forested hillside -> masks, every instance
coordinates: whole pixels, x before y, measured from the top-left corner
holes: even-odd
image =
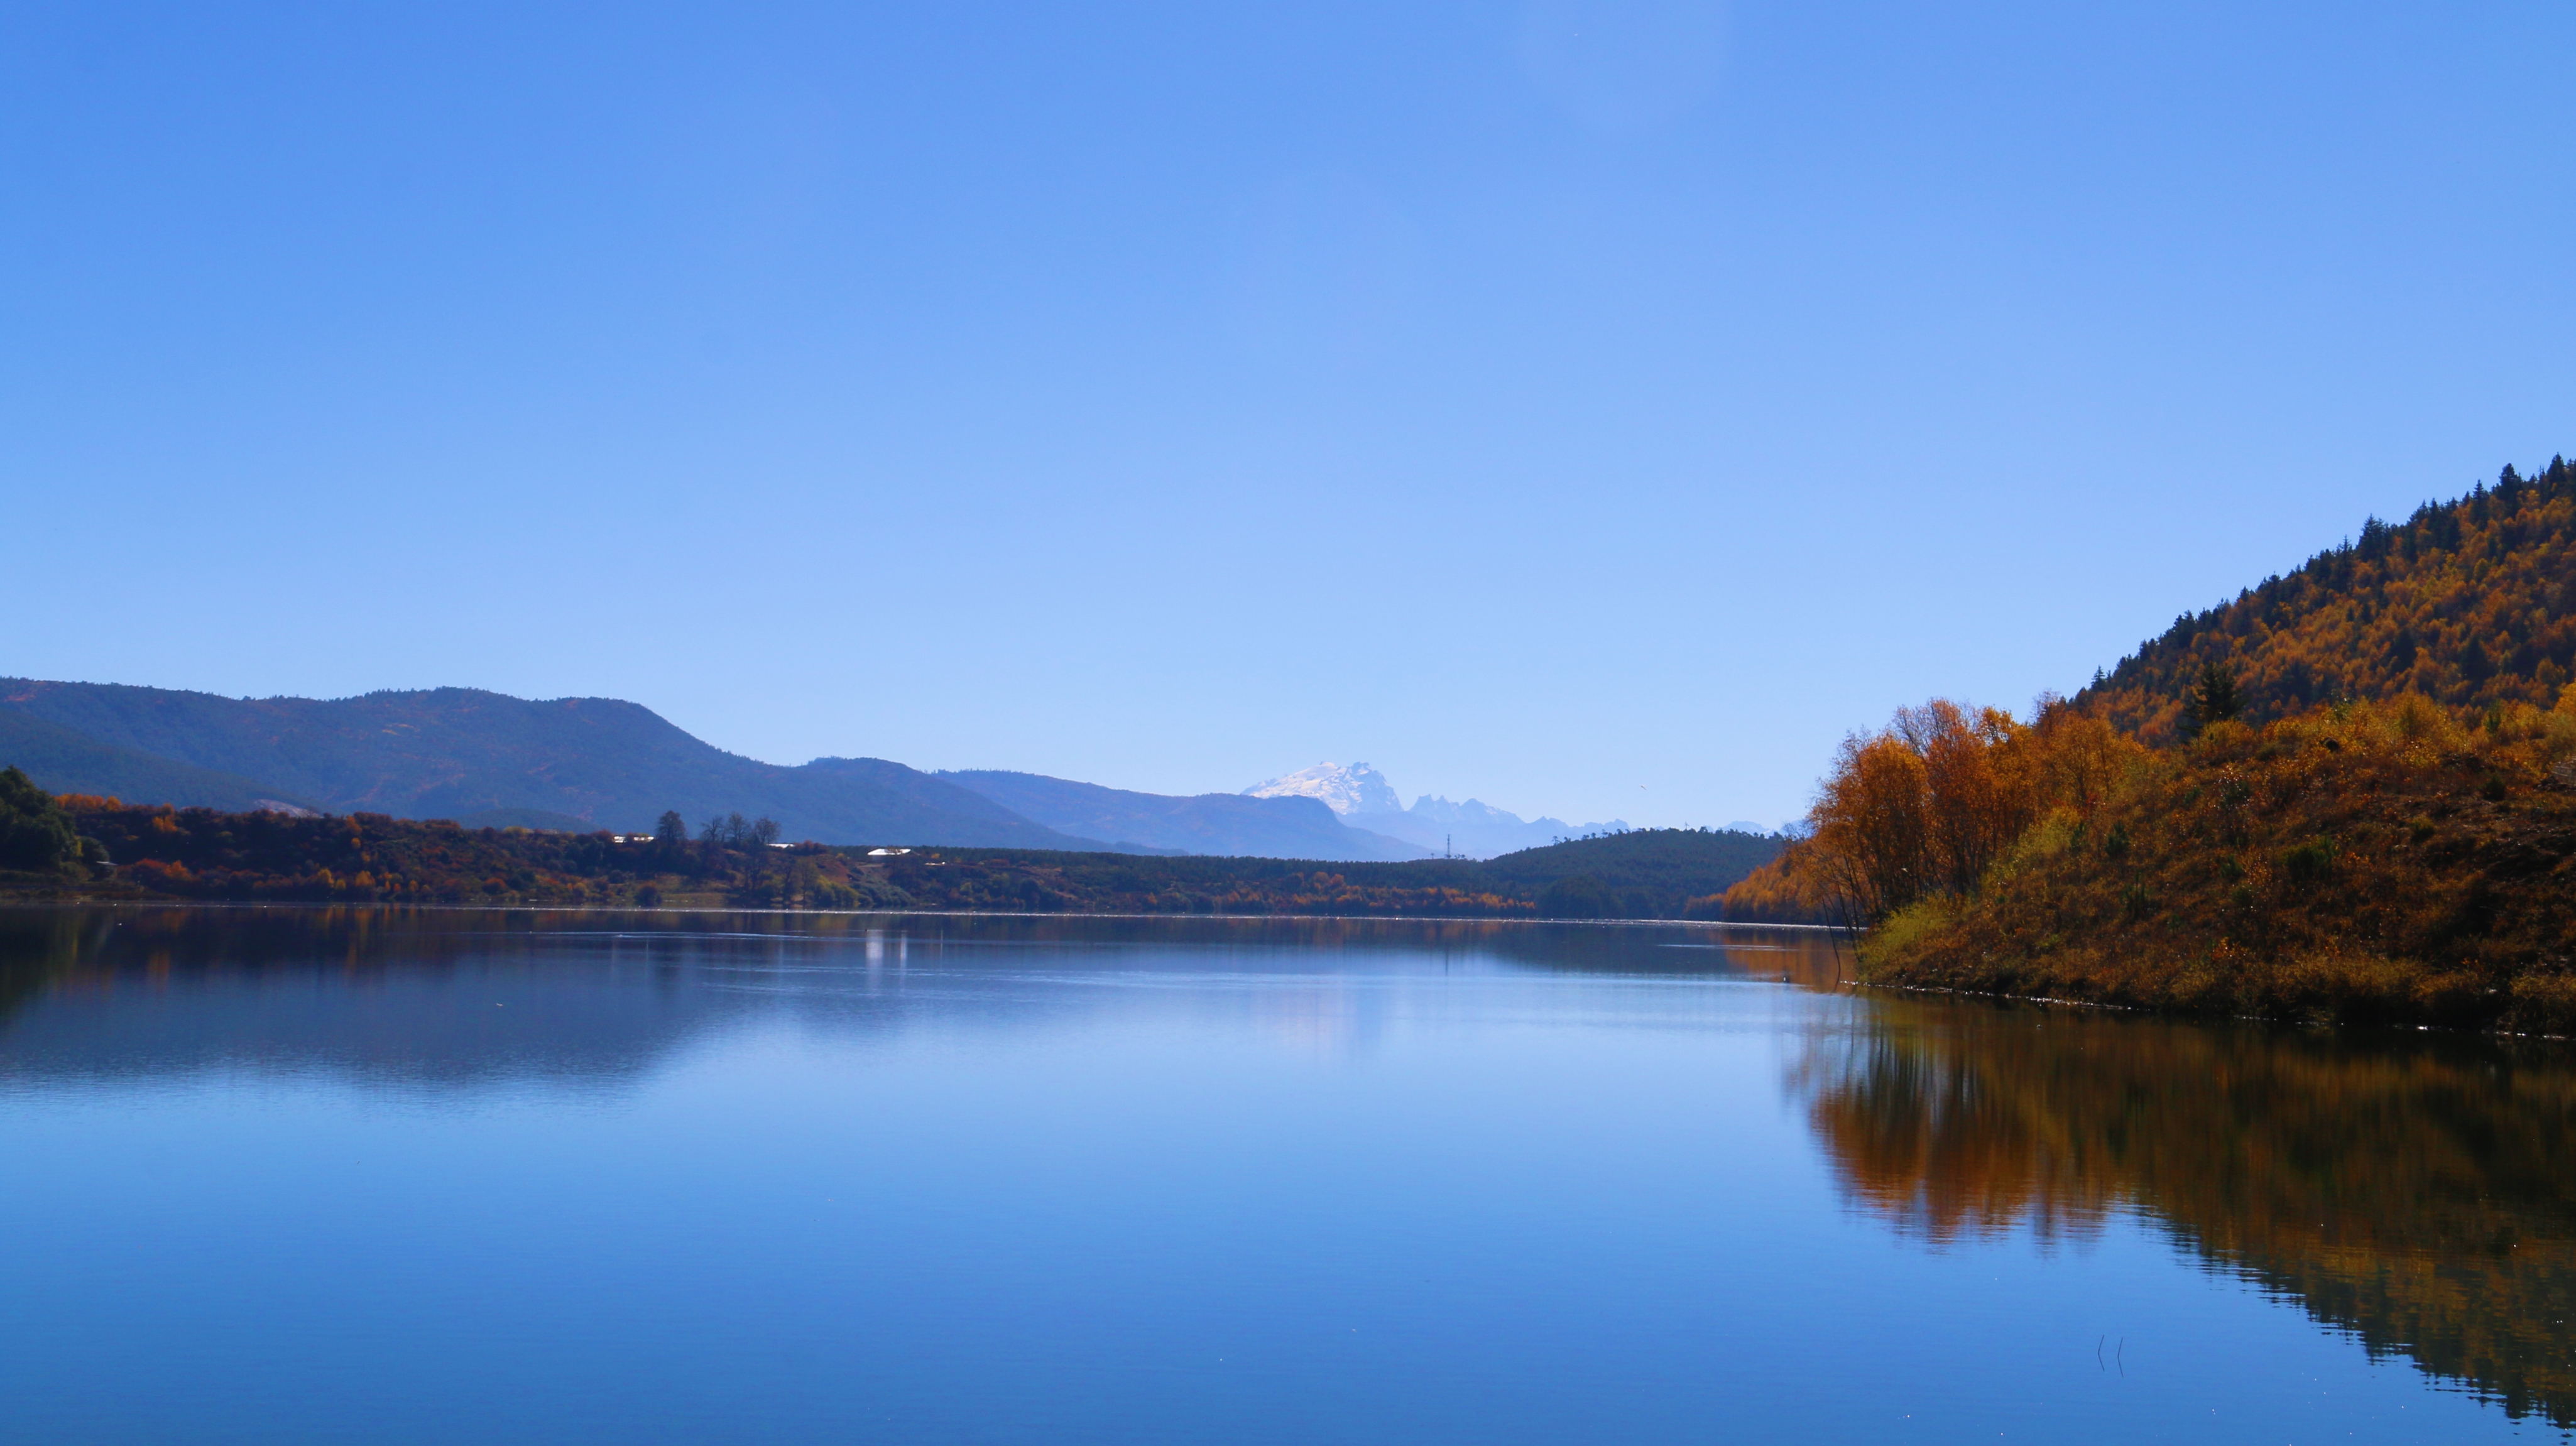
[[[0,761],[18,768],[57,794],[76,792],[243,811],[278,803],[317,809],[320,803],[289,788],[167,758],[101,740],[21,710],[0,706]]]
[[[1543,901],[1554,890],[1554,913],[1573,915],[1589,891],[1579,880],[1600,883],[1599,911],[1608,916],[1651,917],[1682,915],[1715,919],[1723,892],[1779,855],[1786,841],[1779,836],[1726,830],[1630,829],[1505,854],[1478,865],[1480,874],[1502,888],[1534,890]]]
[[[2436,1022],[2556,1034],[2576,1033],[2576,621],[2576,474],[2557,459],[2535,480],[2506,467],[2496,485],[2385,525],[2170,631],[2072,700],[2048,700],[2032,719],[1938,700],[1843,742],[1810,815],[1811,835],[1729,891],[1728,919],[1829,918],[1861,929],[1864,977],[1874,983],[2080,999],[2177,1010],[2289,1018]]]
[[[2070,704],[2053,705],[2032,722],[1941,702],[1902,711],[1887,730],[1847,739],[1812,812],[1813,836],[1729,894],[1728,918],[1761,918],[1763,908],[1804,907],[1868,930],[1859,950],[1868,982],[2274,1018],[2431,1022],[2552,1033],[2576,1032],[2576,687],[2551,711],[2516,703],[2465,716],[2422,695],[2330,705],[2257,727],[2215,716],[2179,746],[2152,749]]]
[[[2229,671],[2242,695],[2244,720],[2256,725],[2338,699],[2386,699],[2412,691],[2454,709],[2481,709],[2519,702],[2547,709],[2576,672],[2576,470],[2557,458],[2539,476],[2524,480],[2508,465],[2492,488],[2482,485],[2449,503],[2428,503],[2399,523],[2368,519],[2356,540],[2319,554],[2288,575],[2269,578],[2225,605],[2185,617],[2077,695],[2076,704],[2151,744],[2173,743],[2189,730],[2182,712],[2189,686],[2212,664]]]
[[[1855,919],[1875,925],[1861,952],[1872,982],[2066,998],[2244,1016],[2431,1022],[2566,1034],[2576,1018],[2576,710],[2544,711],[2519,703],[2467,720],[2419,694],[2388,702],[2341,703],[2255,728],[2224,719],[2170,750],[2085,736],[2108,725],[2068,710],[2060,725],[1894,730],[1846,752],[1818,807],[1818,877]],[[2077,767],[2060,766],[2072,745],[2084,753]]]

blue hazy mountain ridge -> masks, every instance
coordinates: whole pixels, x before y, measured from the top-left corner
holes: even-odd
[[[1576,825],[1548,816],[1527,820],[1474,799],[1455,804],[1445,798],[1423,795],[1408,809],[1396,814],[1355,814],[1350,823],[1433,848],[1441,848],[1443,838],[1453,850],[1481,859],[1550,845],[1561,839],[1624,830],[1629,826],[1622,820]]]
[[[1107,841],[1066,834],[1023,817],[979,793],[884,759],[825,758],[792,768],[724,753],[635,703],[591,697],[533,701],[465,688],[381,692],[343,700],[245,699],[147,687],[0,679],[0,711],[78,735],[108,750],[83,754],[56,736],[29,775],[56,792],[112,792],[129,801],[238,806],[242,788],[336,812],[375,811],[399,817],[460,819],[531,810],[620,831],[646,829],[667,808],[694,822],[729,811],[772,817],[787,836],[831,843],[889,842],[1097,850]],[[187,766],[147,780],[134,754]]]
[[[251,811],[275,802],[316,809],[319,805],[295,790],[109,743],[28,713],[0,707],[0,762],[16,765],[52,792],[93,794],[131,801],[173,801],[233,812]]]
[[[16,762],[50,791],[241,811],[273,801],[313,809],[556,829],[646,830],[668,808],[695,824],[726,812],[775,818],[786,836],[839,844],[890,843],[1391,862],[1454,851],[1486,858],[1624,824],[1574,826],[1426,796],[1406,810],[1374,768],[1325,765],[1274,783],[1319,779],[1330,793],[1158,795],[1004,770],[931,774],[878,758],[823,758],[789,768],[718,750],[635,703],[594,697],[531,701],[464,687],[380,692],[347,699],[245,698],[127,685],[0,678],[0,763]]]
[[[936,776],[978,792],[1019,815],[1061,831],[1189,854],[1350,861],[1397,861],[1425,857],[1436,851],[1349,825],[1326,804],[1311,797],[1254,797],[1237,794],[1174,796],[1129,791],[1034,774],[995,770],[940,771]]]

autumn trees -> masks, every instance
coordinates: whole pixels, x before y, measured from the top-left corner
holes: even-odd
[[[1872,981],[2257,1017],[2433,1023],[2576,1035],[2576,686],[2553,711],[2516,703],[2467,715],[2420,695],[2334,705],[2262,725],[2213,721],[2192,745],[2141,756],[2094,815],[2044,818],[1971,895],[1915,907],[1879,929],[1862,953]]]
[[[2537,478],[2514,473],[2395,524],[2370,521],[2357,540],[2176,625],[2067,703],[2046,699],[2029,721],[1937,700],[1843,742],[1810,815],[1811,836],[1724,897],[1729,920],[1819,918],[1874,931],[1862,954],[1873,979],[2268,1014],[2513,1020],[2517,1028],[2576,1029],[2575,933],[2566,924],[2576,822],[2576,484],[2576,469],[2556,460]]]
[[[1967,895],[2042,815],[2061,809],[2081,819],[2100,806],[2138,745],[2122,738],[2103,720],[2048,699],[2028,725],[1997,708],[1972,709],[1938,698],[1918,708],[1901,709],[1884,731],[1846,738],[1809,817],[1813,831],[1795,864],[1833,914],[1854,927],[1870,925],[1930,894]]]

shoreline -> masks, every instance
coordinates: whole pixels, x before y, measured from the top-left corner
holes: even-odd
[[[1133,920],[1415,922],[1612,927],[1648,926],[1810,932],[1850,936],[1848,929],[1832,925],[1662,918],[1556,918],[1480,915],[1126,912],[941,909],[788,909],[750,905],[645,905],[601,903],[417,903],[387,900],[343,901],[193,899],[179,896],[127,897],[76,896],[59,898],[0,897],[0,908],[129,907],[316,910],[345,909],[468,912],[691,914],[719,913],[775,915],[785,917],[899,917]]]

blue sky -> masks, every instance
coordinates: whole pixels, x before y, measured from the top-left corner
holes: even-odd
[[[2077,685],[2170,622],[2416,501],[2576,447],[2576,115],[2555,94],[2576,19],[2566,6],[1517,4],[1156,6],[150,6],[18,3],[0,9],[0,465],[15,531],[0,672],[271,695],[449,684],[635,698],[722,747],[777,761],[862,753],[929,767],[1014,767],[1157,791],[1231,790],[1320,759],[1375,762],[1399,787],[1568,817],[1697,823],[1795,814],[1839,736],[1935,693],[2013,705]]]

